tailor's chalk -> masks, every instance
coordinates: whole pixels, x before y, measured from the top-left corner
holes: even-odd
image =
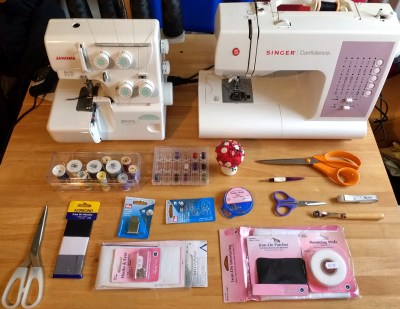
[[[268,181],[271,182],[284,182],[295,181],[302,180],[305,178],[303,177],[272,177],[274,178],[269,178]]]

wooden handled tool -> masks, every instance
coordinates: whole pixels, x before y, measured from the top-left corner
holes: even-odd
[[[343,213],[325,212],[317,210],[313,212],[313,217],[317,218],[322,217],[330,217],[342,219],[355,220],[380,220],[384,218],[384,214],[382,213]]]

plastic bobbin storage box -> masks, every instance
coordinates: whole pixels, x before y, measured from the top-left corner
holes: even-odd
[[[207,185],[209,182],[209,174],[208,151],[208,147],[155,147],[154,154],[152,178],[152,185]]]
[[[141,167],[141,156],[137,153],[117,153],[95,152],[60,152],[53,155],[50,165],[47,177],[49,184],[58,190],[64,191],[68,190],[89,191],[101,191],[120,190],[124,191],[137,190],[140,188]]]

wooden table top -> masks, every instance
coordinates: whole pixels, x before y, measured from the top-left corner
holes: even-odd
[[[222,174],[213,155],[214,147],[219,143],[220,139],[198,139],[197,84],[178,86],[174,90],[174,104],[167,109],[167,135],[164,141],[105,141],[98,144],[66,144],[54,142],[45,129],[50,110],[51,102],[45,101],[16,126],[0,169],[0,194],[1,198],[0,217],[0,289],[2,293],[12,273],[22,260],[29,249],[35,228],[44,205],[49,207],[47,224],[42,247],[42,257],[45,275],[45,286],[44,297],[38,308],[169,308],[204,307],[217,308],[225,306],[223,302],[218,229],[244,226],[271,227],[338,224],[343,227],[350,249],[361,297],[353,300],[273,301],[229,304],[234,307],[263,308],[281,308],[286,305],[295,308],[338,308],[398,308],[400,301],[400,219],[399,210],[371,130],[363,140],[269,140],[247,139],[238,140],[245,149],[246,156],[236,175],[230,177]],[[98,291],[94,289],[101,243],[109,241],[127,241],[116,236],[124,200],[126,196],[156,199],[156,204],[149,240],[189,240],[204,239],[208,241],[208,288]],[[55,191],[48,183],[46,178],[52,156],[57,152],[139,152],[143,159],[141,188],[137,191],[116,191],[91,193],[64,191]],[[53,279],[52,275],[66,224],[65,215],[70,200],[95,200],[101,203],[99,215],[93,226],[84,267],[82,279]],[[210,182],[207,186],[154,186],[151,182],[153,152],[155,146],[188,147],[209,147]],[[303,157],[336,149],[350,151],[362,159],[360,184],[345,188],[335,184],[311,167],[268,166],[255,163],[257,159],[285,157]],[[326,210],[341,212],[382,212],[386,217],[380,221],[366,221],[311,218],[308,208],[297,209],[288,217],[277,217],[273,212],[274,204],[270,194],[276,190],[284,190],[299,199],[323,200],[328,202]],[[171,75],[189,76],[213,63],[213,51],[215,40],[210,35],[188,35],[184,44],[172,45],[168,57],[171,62]],[[178,225],[165,225],[165,201],[168,199],[214,197],[217,213],[216,222]],[[255,202],[253,210],[245,216],[227,219],[219,212],[224,194],[228,189],[238,186],[246,187],[252,194]],[[336,196],[342,194],[377,194],[380,202],[366,205],[336,203]],[[259,180],[279,175],[302,176],[306,179],[299,182],[276,183],[259,182]],[[32,104],[32,99],[28,96],[25,103],[24,110]]]

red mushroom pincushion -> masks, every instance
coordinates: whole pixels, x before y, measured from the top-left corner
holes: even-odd
[[[221,171],[226,175],[230,176],[235,174],[238,170],[238,166],[243,162],[244,158],[244,149],[238,142],[231,140],[226,140],[222,142],[215,148],[216,156],[218,163],[221,167]]]

